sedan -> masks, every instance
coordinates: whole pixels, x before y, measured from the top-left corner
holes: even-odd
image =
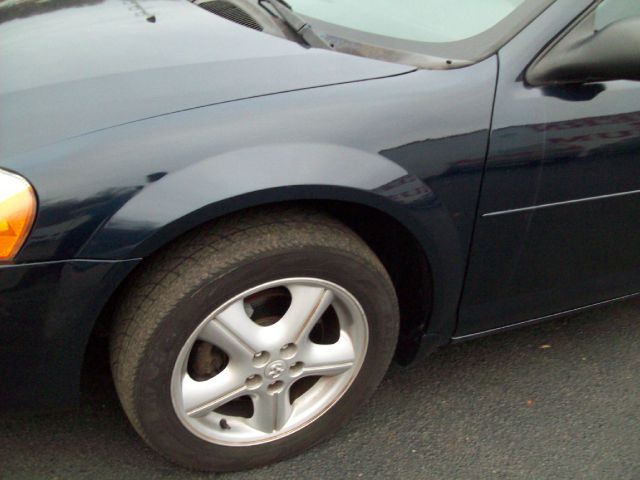
[[[94,338],[106,338],[113,380],[125,413],[143,440],[169,460],[192,469],[219,471],[248,469],[294,456],[330,436],[366,403],[393,359],[405,365],[447,345],[537,322],[640,294],[640,3],[636,0],[315,0],[5,0],[0,2],[0,402],[4,407],[65,405],[78,400],[85,358],[96,354]]]

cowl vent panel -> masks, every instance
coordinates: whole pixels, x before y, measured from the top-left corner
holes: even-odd
[[[224,0],[216,0],[208,2],[200,3],[199,6],[214,14],[239,24],[259,31],[263,31],[263,27],[250,15],[245,11],[232,3]]]

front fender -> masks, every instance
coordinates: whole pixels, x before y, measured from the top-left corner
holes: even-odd
[[[397,164],[381,156],[342,146],[298,143],[294,144],[276,144],[242,149],[205,159],[149,183],[123,205],[91,238],[78,254],[79,258],[126,258],[143,257],[185,231],[211,219],[246,208],[280,201],[314,199],[352,202],[374,207],[394,217],[402,217],[401,221],[415,236],[426,237],[431,229],[422,229],[410,210],[417,205],[419,209],[442,207],[432,190]],[[448,215],[438,215],[442,230],[455,237],[455,228]]]
[[[248,208],[285,201],[316,200],[347,202],[375,209],[393,218],[406,228],[422,247],[436,281],[434,285],[434,312],[455,303],[459,283],[464,269],[465,255],[450,213],[437,196],[425,183],[394,162],[382,156],[342,146],[324,144],[282,143],[242,149],[211,157],[164,176],[146,185],[96,232],[78,254],[80,258],[129,258],[146,257],[182,234],[212,219]]]
[[[434,317],[440,304],[446,304],[449,323],[453,324],[462,283],[486,152],[497,63],[494,57],[464,69],[419,72],[395,77],[279,94],[182,111],[99,131],[6,159],[7,166],[27,177],[38,191],[40,208],[33,231],[18,258],[18,262],[64,259],[123,259],[144,257],[173,239],[204,222],[241,209],[286,200],[332,200],[367,205],[395,218],[415,237],[427,256],[436,282]]]

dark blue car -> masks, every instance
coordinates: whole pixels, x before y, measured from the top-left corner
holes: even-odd
[[[190,468],[219,471],[249,468],[295,455],[331,434],[368,400],[393,357],[405,364],[439,347],[640,294],[640,0],[624,0],[266,0],[2,0],[0,6],[0,401],[5,406],[65,404],[78,399],[84,361],[107,336],[113,380],[126,414],[145,441],[168,458]]]

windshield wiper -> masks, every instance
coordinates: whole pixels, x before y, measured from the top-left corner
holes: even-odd
[[[294,12],[289,4],[284,0],[259,0],[259,4],[267,3],[275,10],[286,25],[295,32],[298,36],[302,38],[307,45],[319,48],[332,49],[328,42],[327,42],[313,30],[313,29],[304,19]]]

